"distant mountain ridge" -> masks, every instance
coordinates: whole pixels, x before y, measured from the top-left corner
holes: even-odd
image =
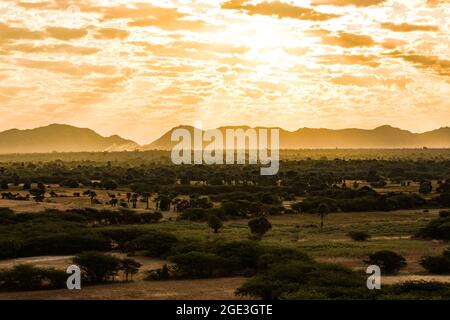
[[[446,127],[423,133],[414,133],[387,125],[370,130],[364,129],[322,129],[302,128],[295,131],[289,131],[279,128],[280,132],[280,149],[306,149],[355,148],[421,148],[425,147],[432,148],[450,148],[450,128]],[[188,130],[193,134],[193,126],[179,126],[168,131],[161,137],[150,144],[142,146],[140,150],[170,150],[176,144],[170,141],[173,130],[179,128],[183,128]],[[239,129],[248,130],[249,126],[234,126],[230,127],[223,127],[217,128],[223,133],[228,129]],[[265,127],[257,127],[254,129],[270,129]]]
[[[0,154],[11,153],[40,153],[63,152],[83,152],[120,151],[139,149],[139,145],[133,141],[124,139],[117,135],[109,137],[103,137],[91,129],[74,127],[74,126],[59,124],[52,124],[48,126],[32,129],[23,130],[15,129],[0,132]]]
[[[32,129],[23,130],[15,129],[0,132],[0,154],[23,153],[79,152],[127,151],[142,150],[171,150],[175,143],[171,141],[172,132],[178,128],[185,128],[193,134],[194,127],[190,126],[180,126],[173,128],[156,140],[149,144],[141,146],[134,141],[125,139],[117,135],[105,137],[90,129],[61,124],[53,124],[48,126]],[[289,131],[279,128],[280,132],[280,149],[305,149],[364,148],[368,149],[387,148],[450,148],[450,128],[446,127],[423,133],[415,133],[386,125],[371,130],[361,129],[324,129],[302,128],[295,131]],[[217,128],[225,135],[226,129],[239,129],[248,130],[249,126],[230,126]],[[254,129],[273,129],[264,127],[257,127]]]

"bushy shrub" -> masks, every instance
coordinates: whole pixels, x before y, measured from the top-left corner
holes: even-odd
[[[130,243],[139,237],[145,234],[146,230],[141,228],[113,228],[109,229],[103,230],[99,232],[102,236],[111,239],[118,248],[123,251],[126,251],[126,244]]]
[[[190,208],[185,210],[181,213],[179,217],[181,220],[200,221],[206,221],[208,217],[208,212],[206,209],[200,208]]]
[[[415,300],[420,299],[433,300],[442,299],[446,300],[450,299],[450,287],[448,284],[439,282],[413,281],[408,281],[403,283],[390,286],[384,286],[379,295],[377,299],[392,300],[397,300],[401,299],[406,300]]]
[[[379,266],[382,272],[388,274],[394,274],[399,272],[399,270],[407,266],[405,258],[398,254],[394,252],[386,250],[382,250],[369,255],[367,260],[364,261],[366,264]]]
[[[209,213],[208,220],[208,226],[215,231],[214,232],[214,233],[218,233],[219,229],[220,229],[223,227],[223,223],[221,219],[216,215],[212,213]]]
[[[420,261],[421,266],[422,266],[431,273],[436,274],[450,274],[450,258],[443,256],[425,256],[427,257],[423,257]]]
[[[283,298],[305,298],[338,299],[349,295],[349,292],[355,292],[353,297],[358,299],[362,297],[361,292],[367,290],[365,286],[365,280],[363,276],[345,267],[318,263],[310,261],[286,261],[270,265],[269,269],[246,281],[236,292],[237,295],[258,298],[266,300],[271,300]],[[305,297],[305,289],[310,293]]]
[[[211,245],[208,251],[221,257],[228,260],[228,264],[227,264],[230,268],[229,273],[239,274],[244,273],[257,268],[258,260],[260,256],[264,253],[264,250],[259,244],[252,241],[228,241],[226,242],[218,242]]]
[[[177,268],[173,266],[169,267],[167,264],[163,264],[165,265],[161,268],[153,270],[150,270],[146,272],[145,279],[147,281],[155,281],[168,280],[172,278],[176,273],[177,272]]]
[[[264,253],[259,256],[257,264],[258,270],[266,270],[273,264],[279,263],[281,261],[295,261],[312,262],[311,258],[306,254],[298,250],[293,248],[279,247],[264,247]]]
[[[261,216],[262,217],[255,218],[251,220],[248,222],[248,226],[252,235],[257,239],[260,240],[268,231],[272,229],[272,225],[271,224],[265,217]]]
[[[360,242],[366,241],[372,237],[368,234],[368,233],[360,231],[350,231],[348,234],[348,235],[352,240]]]
[[[450,217],[441,218],[435,219],[429,222],[429,224],[418,231],[415,236],[419,238],[431,239],[444,240],[450,240]]]
[[[108,251],[111,248],[109,240],[97,235],[65,234],[56,234],[52,235],[49,235],[37,237],[29,238],[23,242],[19,250],[19,256],[26,256],[51,255],[68,254],[75,254],[83,251],[90,250]]]
[[[201,252],[205,252],[206,250],[206,246],[205,242],[202,241],[197,239],[181,239],[181,240],[174,244],[171,248],[167,255],[169,257],[194,251]]]
[[[420,260],[420,264],[427,270],[431,273],[436,274],[450,274],[450,248],[449,248],[440,256],[428,256],[424,257]]]
[[[73,263],[80,267],[82,274],[83,279],[88,283],[100,283],[104,282],[113,281],[118,273],[121,267],[121,260],[118,258],[111,255],[97,252],[83,252],[73,258]]]
[[[37,290],[44,290],[62,288],[66,286],[67,274],[61,270],[40,268],[30,265],[23,264],[14,266],[12,269],[6,270],[0,270],[0,290],[26,291]]]
[[[153,257],[161,257],[165,256],[178,241],[176,237],[169,233],[154,230],[150,230],[141,236],[136,239],[132,242],[134,249],[138,251],[141,250],[146,251],[146,255]]]
[[[209,277],[224,276],[228,275],[229,269],[229,263],[228,259],[219,256],[211,253],[199,252],[192,251],[187,253],[182,254],[171,257],[171,261],[175,263],[177,267],[177,277],[185,277],[204,278]]]

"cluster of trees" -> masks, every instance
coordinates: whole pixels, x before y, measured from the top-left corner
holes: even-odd
[[[278,215],[288,212],[282,205],[267,205],[260,203],[249,202],[246,200],[237,200],[235,201],[228,201],[221,203],[221,206],[217,208],[211,208],[207,209],[198,207],[190,208],[186,209],[179,214],[179,220],[202,221],[207,221],[209,216],[213,214],[223,220],[241,218],[249,218],[267,215]]]
[[[448,211],[443,211],[440,213],[440,217],[431,221],[424,227],[419,230],[414,236],[418,238],[430,239],[443,240],[447,241],[450,240],[450,215]]]
[[[250,165],[220,166],[174,166],[168,161],[164,163],[155,161],[146,163],[132,161],[126,162],[108,162],[97,159],[93,162],[83,161],[51,161],[52,156],[48,156],[48,162],[17,162],[1,163],[0,170],[1,181],[0,188],[7,189],[9,184],[20,185],[30,187],[31,183],[56,184],[72,188],[76,188],[81,186],[114,190],[119,186],[145,186],[145,192],[156,192],[161,188],[177,189],[186,195],[210,189],[212,194],[265,187],[273,195],[271,188],[298,195],[303,195],[330,188],[334,185],[346,185],[345,181],[367,181],[375,186],[384,186],[386,179],[404,184],[414,181],[420,183],[420,191],[425,194],[431,192],[430,180],[445,181],[450,175],[449,160],[337,160],[296,160],[282,161],[281,170],[277,176],[260,176],[259,168]]]
[[[242,275],[246,276],[253,275],[266,268],[268,264],[290,257],[298,259],[307,260],[311,259],[307,255],[295,249],[264,246],[257,242],[253,241],[223,241],[205,242],[185,239],[185,241],[176,243],[169,252],[169,261],[173,264],[163,269],[153,270],[149,273],[149,279],[156,280],[163,280],[169,278],[206,278],[227,276]],[[157,276],[162,276],[162,279]]]
[[[73,259],[73,263],[80,267],[83,284],[96,284],[116,281],[117,276],[122,275],[122,279],[125,281],[133,280],[133,276],[137,273],[142,265],[138,262],[129,258],[122,259],[112,255],[99,252],[88,251],[78,254]],[[21,264],[9,269],[0,270],[0,290],[7,291],[20,291],[49,290],[61,288],[65,288],[68,275],[65,271],[52,268],[41,268],[34,266],[25,264]]]
[[[122,259],[112,255],[103,253],[90,251],[91,252],[84,252],[79,254],[73,258],[73,263],[81,268],[83,283],[91,284],[95,284],[115,281],[117,276],[121,273],[124,281],[132,280],[134,275],[138,273],[139,269],[142,265],[140,263],[133,259],[128,258]]]
[[[313,213],[319,213],[319,208],[325,204],[331,212],[357,212],[380,211],[387,211],[405,209],[421,208],[429,204],[426,200],[416,194],[393,193],[383,194],[379,194],[369,187],[364,187],[358,190],[337,189],[325,191],[320,195],[306,197],[302,202],[295,203],[291,206],[294,212]]]
[[[30,213],[16,214],[8,209],[0,209],[0,259],[42,255],[75,254],[89,250],[108,251],[114,248],[116,240],[113,233],[109,234],[100,228],[92,228],[92,221],[107,224],[104,219],[108,219],[112,215],[119,215],[119,212],[99,212],[88,210],[62,212],[53,210],[40,213]],[[140,214],[134,213],[127,217],[121,217],[122,221],[130,223],[139,223],[144,220],[141,216],[145,217],[153,213],[146,213]],[[155,218],[150,216],[148,221],[155,221],[159,219],[160,215]],[[93,215],[98,212],[97,216]]]
[[[10,269],[6,269],[0,270],[0,291],[21,291],[44,290],[48,290],[62,288],[66,287],[67,274],[63,271],[50,268],[41,268],[25,264],[17,265]]]

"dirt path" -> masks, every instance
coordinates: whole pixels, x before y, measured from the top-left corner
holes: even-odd
[[[450,276],[446,275],[398,275],[394,276],[386,276],[382,277],[382,284],[393,284],[400,283],[408,281],[433,281],[446,283],[450,283]]]
[[[243,284],[246,278],[220,278],[216,279],[192,280],[162,281],[138,281],[131,283],[120,283],[87,287],[83,288],[79,291],[72,291],[64,289],[60,290],[11,293],[0,293],[0,300],[18,300],[22,299],[35,300],[55,300],[59,299],[66,300],[169,300],[229,300],[240,299],[234,295],[235,290]]]

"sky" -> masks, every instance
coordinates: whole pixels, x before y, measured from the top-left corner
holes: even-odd
[[[149,143],[174,126],[202,121],[206,129],[227,125],[275,126],[293,130],[304,127],[319,128],[373,128],[386,124],[417,132],[422,132],[450,125],[450,39],[449,34],[450,0],[264,0],[149,0],[145,1],[105,0],[0,0],[0,131],[12,128],[32,128],[53,123],[62,123],[91,128],[104,135],[118,134],[141,143]]]

